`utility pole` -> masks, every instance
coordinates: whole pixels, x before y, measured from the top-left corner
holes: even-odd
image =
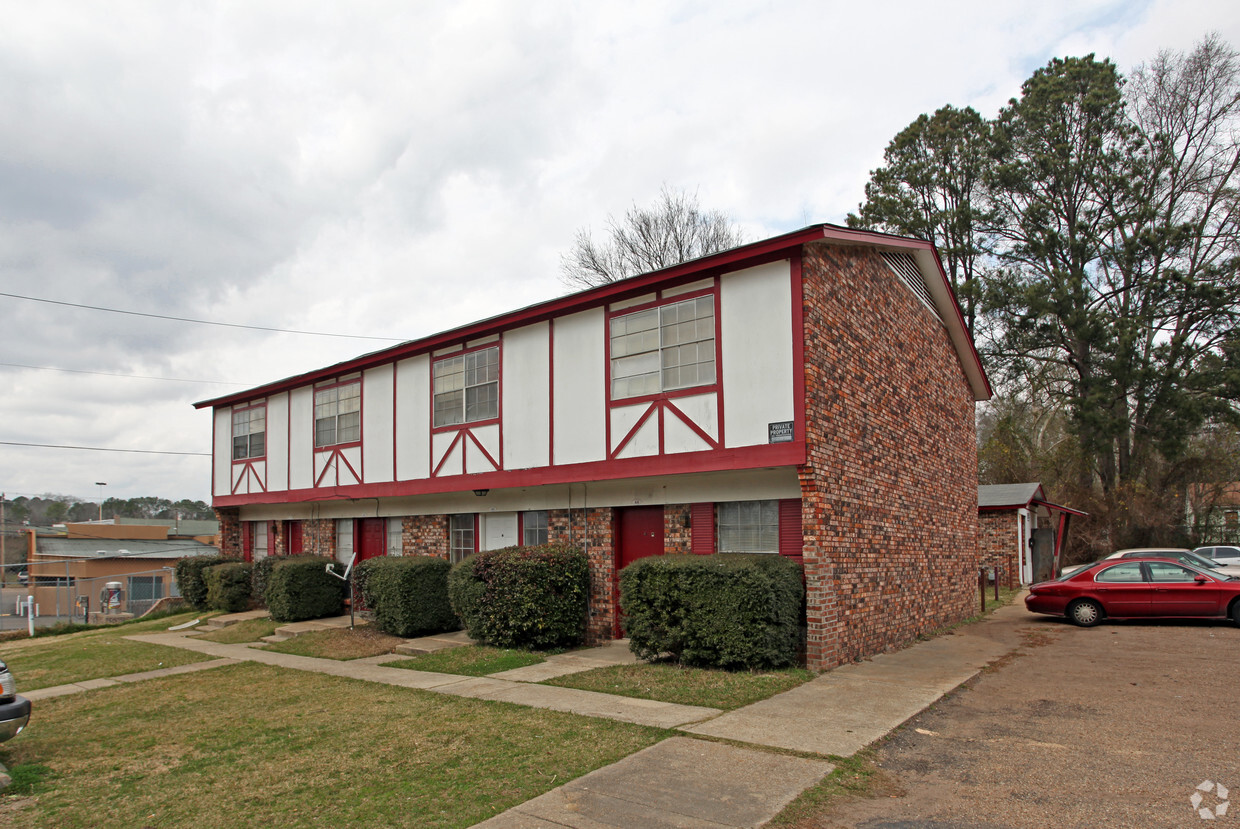
[[[7,568],[5,568],[5,538],[6,530],[4,516],[4,506],[6,498],[5,493],[0,493],[0,583],[7,582]]]

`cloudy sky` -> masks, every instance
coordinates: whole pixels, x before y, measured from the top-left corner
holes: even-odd
[[[558,262],[577,230],[651,201],[664,184],[696,192],[704,206],[730,213],[752,241],[819,221],[843,222],[890,138],[918,115],[951,102],[993,116],[1034,69],[1056,56],[1098,53],[1127,70],[1164,48],[1186,50],[1211,29],[1240,47],[1240,4],[1211,0],[1046,0],[1036,3],[952,0],[937,3],[771,2],[201,2],[0,2],[0,294],[0,489],[10,496],[57,493],[91,499],[104,495],[210,499],[208,457],[14,446],[46,444],[176,453],[210,451],[209,415],[190,404],[387,346],[386,340],[282,334],[95,311],[62,303],[279,329],[410,339],[562,294]]]

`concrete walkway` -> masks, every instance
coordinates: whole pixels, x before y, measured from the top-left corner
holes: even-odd
[[[480,699],[489,699],[663,728],[675,728],[686,734],[750,744],[753,748],[688,737],[674,737],[561,786],[478,825],[487,829],[553,829],[565,827],[754,827],[764,825],[797,796],[832,770],[829,756],[849,756],[883,736],[1022,644],[1020,630],[1030,619],[1019,600],[981,622],[895,652],[832,670],[790,691],[731,712],[534,684],[549,678],[603,666],[636,662],[622,642],[550,657],[543,663],[484,677],[467,677],[386,667],[397,655],[340,661],[276,653],[245,645],[228,645],[191,638],[194,631],[133,635],[130,639],[192,650],[216,658],[208,662],[31,692],[26,696],[36,700],[123,682],[206,669],[246,661]],[[408,642],[408,652],[426,652],[464,643],[460,633]],[[817,758],[770,752],[771,748],[800,752]]]

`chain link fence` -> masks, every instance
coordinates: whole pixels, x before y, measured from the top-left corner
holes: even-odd
[[[25,563],[0,565],[0,631],[28,629],[32,619],[35,627],[45,627],[64,622],[95,623],[140,617],[162,599],[180,595],[172,567],[87,576],[77,575],[83,563],[71,561],[40,561]]]

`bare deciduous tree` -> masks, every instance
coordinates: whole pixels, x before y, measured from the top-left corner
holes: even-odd
[[[588,288],[613,282],[639,274],[657,270],[738,246],[744,242],[743,234],[723,212],[705,211],[700,207],[696,193],[670,189],[665,185],[651,207],[632,206],[621,219],[608,217],[606,241],[595,242],[589,228],[578,230],[571,251],[562,257],[561,267],[563,281],[572,288]]]

